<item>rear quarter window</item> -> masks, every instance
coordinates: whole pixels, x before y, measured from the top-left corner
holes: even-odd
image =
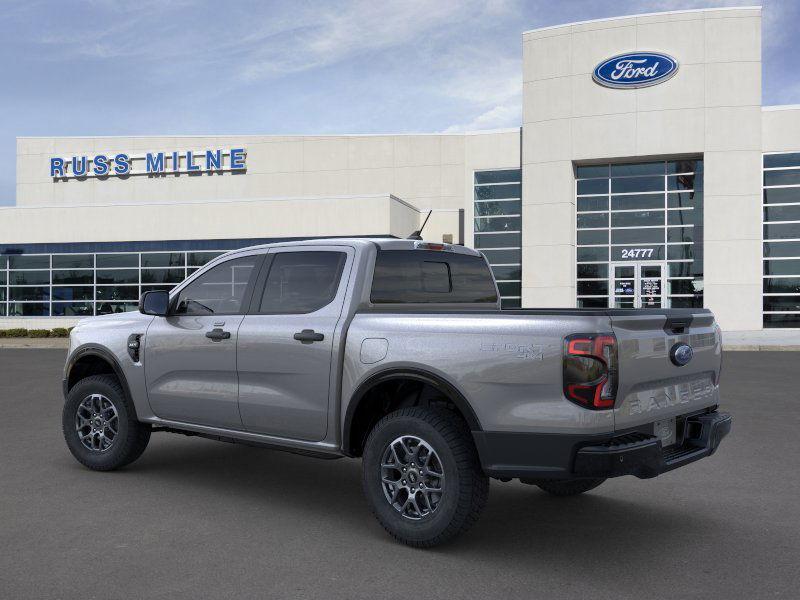
[[[493,277],[483,257],[427,250],[379,250],[376,261],[370,299],[374,304],[395,303],[496,303],[497,297]]]

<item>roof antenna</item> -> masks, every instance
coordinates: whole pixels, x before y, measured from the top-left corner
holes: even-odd
[[[415,231],[410,235],[405,239],[414,240],[423,240],[421,234],[430,217],[432,213],[432,210],[430,210],[419,230]]]

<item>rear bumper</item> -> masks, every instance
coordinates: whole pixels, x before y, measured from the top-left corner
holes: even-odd
[[[634,431],[622,434],[585,436],[557,434],[528,434],[497,432],[473,432],[483,468],[488,475],[501,478],[542,479],[607,478],[625,475],[633,475],[640,478],[650,478],[713,454],[724,437],[731,431],[732,418],[729,414],[715,411],[685,417],[678,445],[663,449],[660,440],[651,434]]]

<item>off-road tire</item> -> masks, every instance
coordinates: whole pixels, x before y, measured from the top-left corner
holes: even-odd
[[[85,378],[76,383],[68,393],[62,415],[62,427],[65,440],[72,455],[81,463],[92,470],[105,471],[113,470],[126,466],[140,457],[149,442],[151,431],[150,425],[138,421],[133,407],[126,397],[117,378],[112,375],[93,375]],[[99,394],[110,400],[117,412],[118,430],[112,445],[105,451],[92,450],[84,446],[76,429],[76,414],[81,403],[90,395]]]
[[[577,495],[591,490],[602,484],[606,480],[603,478],[595,479],[550,480],[541,480],[536,482],[537,486],[544,491],[555,496],[564,497]]]
[[[459,416],[448,410],[413,407],[398,410],[385,416],[374,427],[367,438],[363,459],[363,487],[366,498],[375,516],[388,533],[397,540],[412,547],[427,548],[441,544],[467,531],[478,519],[487,502],[489,489],[489,478],[483,473],[471,434],[466,424]],[[390,444],[400,436],[416,436],[431,446],[440,459],[444,476],[443,492],[436,510],[419,520],[411,520],[404,516],[388,501],[383,489],[381,461]]]

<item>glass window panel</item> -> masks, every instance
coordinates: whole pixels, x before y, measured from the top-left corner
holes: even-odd
[[[521,268],[517,266],[494,266],[492,269],[496,280],[521,280]]]
[[[612,227],[636,227],[664,225],[665,219],[665,211],[661,210],[654,211],[620,212],[613,212],[611,219]]]
[[[9,300],[24,301],[47,301],[50,297],[50,287],[9,287]]]
[[[482,251],[490,264],[517,264],[521,262],[521,250],[488,250]]]
[[[591,228],[608,227],[609,219],[608,213],[593,213],[588,214],[581,214],[577,215],[577,226],[579,229],[584,228]]]
[[[662,160],[657,162],[618,164],[611,164],[611,177],[642,175],[664,175],[665,171],[665,164]]]
[[[6,285],[7,279],[7,273],[4,271],[0,271],[0,286]]]
[[[52,269],[90,269],[94,267],[94,256],[90,254],[68,254],[64,255],[52,255]]]
[[[0,304],[0,316],[6,316],[7,314],[7,308],[6,304]]]
[[[474,239],[476,248],[496,248],[521,247],[521,234],[517,233],[480,234],[476,232]]]
[[[701,175],[687,174],[681,175],[671,175],[667,176],[667,189],[671,191],[674,190],[700,190],[704,187],[702,184],[703,180]]]
[[[670,298],[670,304],[672,308],[703,308],[703,294],[698,294],[690,297],[674,297]]]
[[[577,250],[577,262],[587,262],[608,261],[609,251],[607,247],[579,247]]]
[[[800,169],[794,169],[790,170],[766,171],[764,173],[764,186],[785,185],[800,185]]]
[[[791,241],[787,242],[765,242],[763,245],[765,257],[791,257],[800,258],[800,242],[796,241]]]
[[[796,187],[792,188],[763,189],[764,204],[796,203],[800,203],[800,187]]]
[[[176,268],[172,269],[142,269],[141,274],[141,279],[142,283],[180,283],[185,277],[183,268]]]
[[[476,218],[474,221],[475,232],[494,231],[520,231],[521,225],[521,217],[492,217],[490,218]]]
[[[764,275],[800,275],[800,259],[795,260],[772,260],[764,261]]]
[[[501,301],[501,309],[517,309],[521,307],[521,302],[520,298],[502,298]]]
[[[800,221],[800,205],[794,206],[768,206],[764,208],[764,215],[765,221]]]
[[[671,263],[668,263],[668,276],[673,277],[689,276],[698,275],[694,271],[693,262],[675,262]]]
[[[242,304],[247,285],[258,257],[254,256],[248,256],[223,262],[207,271],[181,290],[175,310],[176,314],[199,315],[222,314],[238,314],[242,309]],[[307,281],[306,285],[316,285],[315,281]]]
[[[687,244],[685,245],[671,245],[667,247],[667,260],[673,260],[690,259],[694,258],[693,244]]]
[[[141,288],[141,292],[142,294],[147,291],[162,290],[167,291],[171,291],[176,285],[142,285]]]
[[[10,285],[48,285],[50,282],[50,271],[11,271],[8,276]]]
[[[0,269],[6,269],[7,267],[8,261],[8,257],[4,255],[0,256]]]
[[[485,186],[475,186],[475,201],[484,200],[502,199],[513,198],[521,198],[521,184],[501,184],[503,185]]]
[[[577,281],[577,293],[580,295],[608,295],[608,280],[603,281]]]
[[[655,243],[664,241],[664,228],[654,228],[652,229],[611,229],[611,244],[617,244]]]
[[[52,305],[52,316],[89,316],[93,315],[93,303],[89,302],[54,302]]]
[[[494,202],[490,201],[484,202],[476,202],[474,206],[475,210],[475,216],[488,216],[514,214],[521,214],[521,200],[509,200],[507,201],[498,201]]]
[[[800,238],[800,223],[795,223],[793,224],[768,224],[763,226],[764,231],[763,234],[765,239],[796,239]]]
[[[800,328],[800,313],[795,314],[766,314],[763,316],[765,328]]]
[[[50,269],[50,255],[13,255],[8,257],[9,269]]]
[[[577,195],[602,194],[608,194],[608,179],[591,179],[589,180],[581,180],[577,181]]]
[[[52,271],[52,280],[53,284],[90,284],[94,282],[94,270],[69,270],[67,271]]]
[[[132,312],[138,310],[138,303],[134,302],[111,302],[105,301],[96,303],[96,313],[99,315]]]
[[[608,210],[608,197],[588,197],[586,198],[577,198],[577,212],[590,211]]]
[[[579,264],[577,267],[577,278],[608,278],[608,264]]]
[[[55,301],[91,300],[93,299],[94,288],[91,286],[54,286],[52,289],[52,299]]]
[[[786,277],[784,278],[765,278],[763,281],[763,289],[764,293],[800,294],[800,277]]]
[[[641,195],[619,196],[611,196],[611,206],[612,210],[640,210],[664,208],[664,194],[639,194]]]
[[[475,171],[475,184],[483,184],[509,182],[519,182],[521,179],[521,170],[517,169],[511,169],[507,170]]]
[[[96,279],[98,284],[122,284],[126,283],[131,284],[139,284],[139,273],[138,269],[115,269],[111,270],[96,270]]]
[[[703,171],[703,160],[679,160],[677,161],[671,161],[667,162],[667,173],[670,174],[684,173],[699,172]]]
[[[605,298],[578,298],[578,308],[608,308],[608,297]]]
[[[764,167],[766,168],[785,167],[800,166],[800,153],[784,153],[780,154],[770,154],[764,156]]]
[[[695,236],[694,228],[690,227],[671,227],[667,229],[667,240],[669,243],[686,242],[694,241],[694,234]]]
[[[135,254],[97,254],[96,259],[96,267],[99,268],[139,267],[139,255],[134,253]]]
[[[521,295],[521,282],[498,282],[498,290],[501,296],[517,296]]]
[[[697,191],[692,192],[671,192],[667,194],[667,204],[668,208],[697,208],[702,207],[703,201],[703,192]]]
[[[49,316],[49,303],[21,302],[10,303],[8,305],[8,316]]]
[[[187,256],[187,261],[189,266],[202,266],[209,262],[224,253],[222,252],[189,252]]]
[[[695,209],[688,210],[687,208],[682,210],[671,210],[667,212],[667,223],[670,225],[701,225],[702,217],[702,211]]]
[[[668,281],[668,294],[695,294],[703,291],[703,279],[687,280],[673,279]]]
[[[183,252],[175,252],[171,253],[141,253],[141,265],[143,268],[150,267],[181,267],[185,266],[185,256]]]
[[[0,301],[4,301],[7,299],[6,296],[6,288],[4,287],[0,287]]]
[[[800,312],[800,296],[765,296],[763,299],[763,307],[764,311],[787,311]]]
[[[136,300],[139,296],[139,290],[138,286],[97,286],[96,291],[96,300]]]
[[[608,230],[579,230],[577,233],[577,244],[581,245],[585,245],[608,244]]]
[[[608,178],[609,174],[609,165],[605,164],[601,165],[592,165],[576,166],[576,179],[593,178],[599,178],[601,177]]]
[[[641,192],[664,191],[664,178],[657,176],[649,176],[645,177],[611,178],[611,193],[628,193]]]

